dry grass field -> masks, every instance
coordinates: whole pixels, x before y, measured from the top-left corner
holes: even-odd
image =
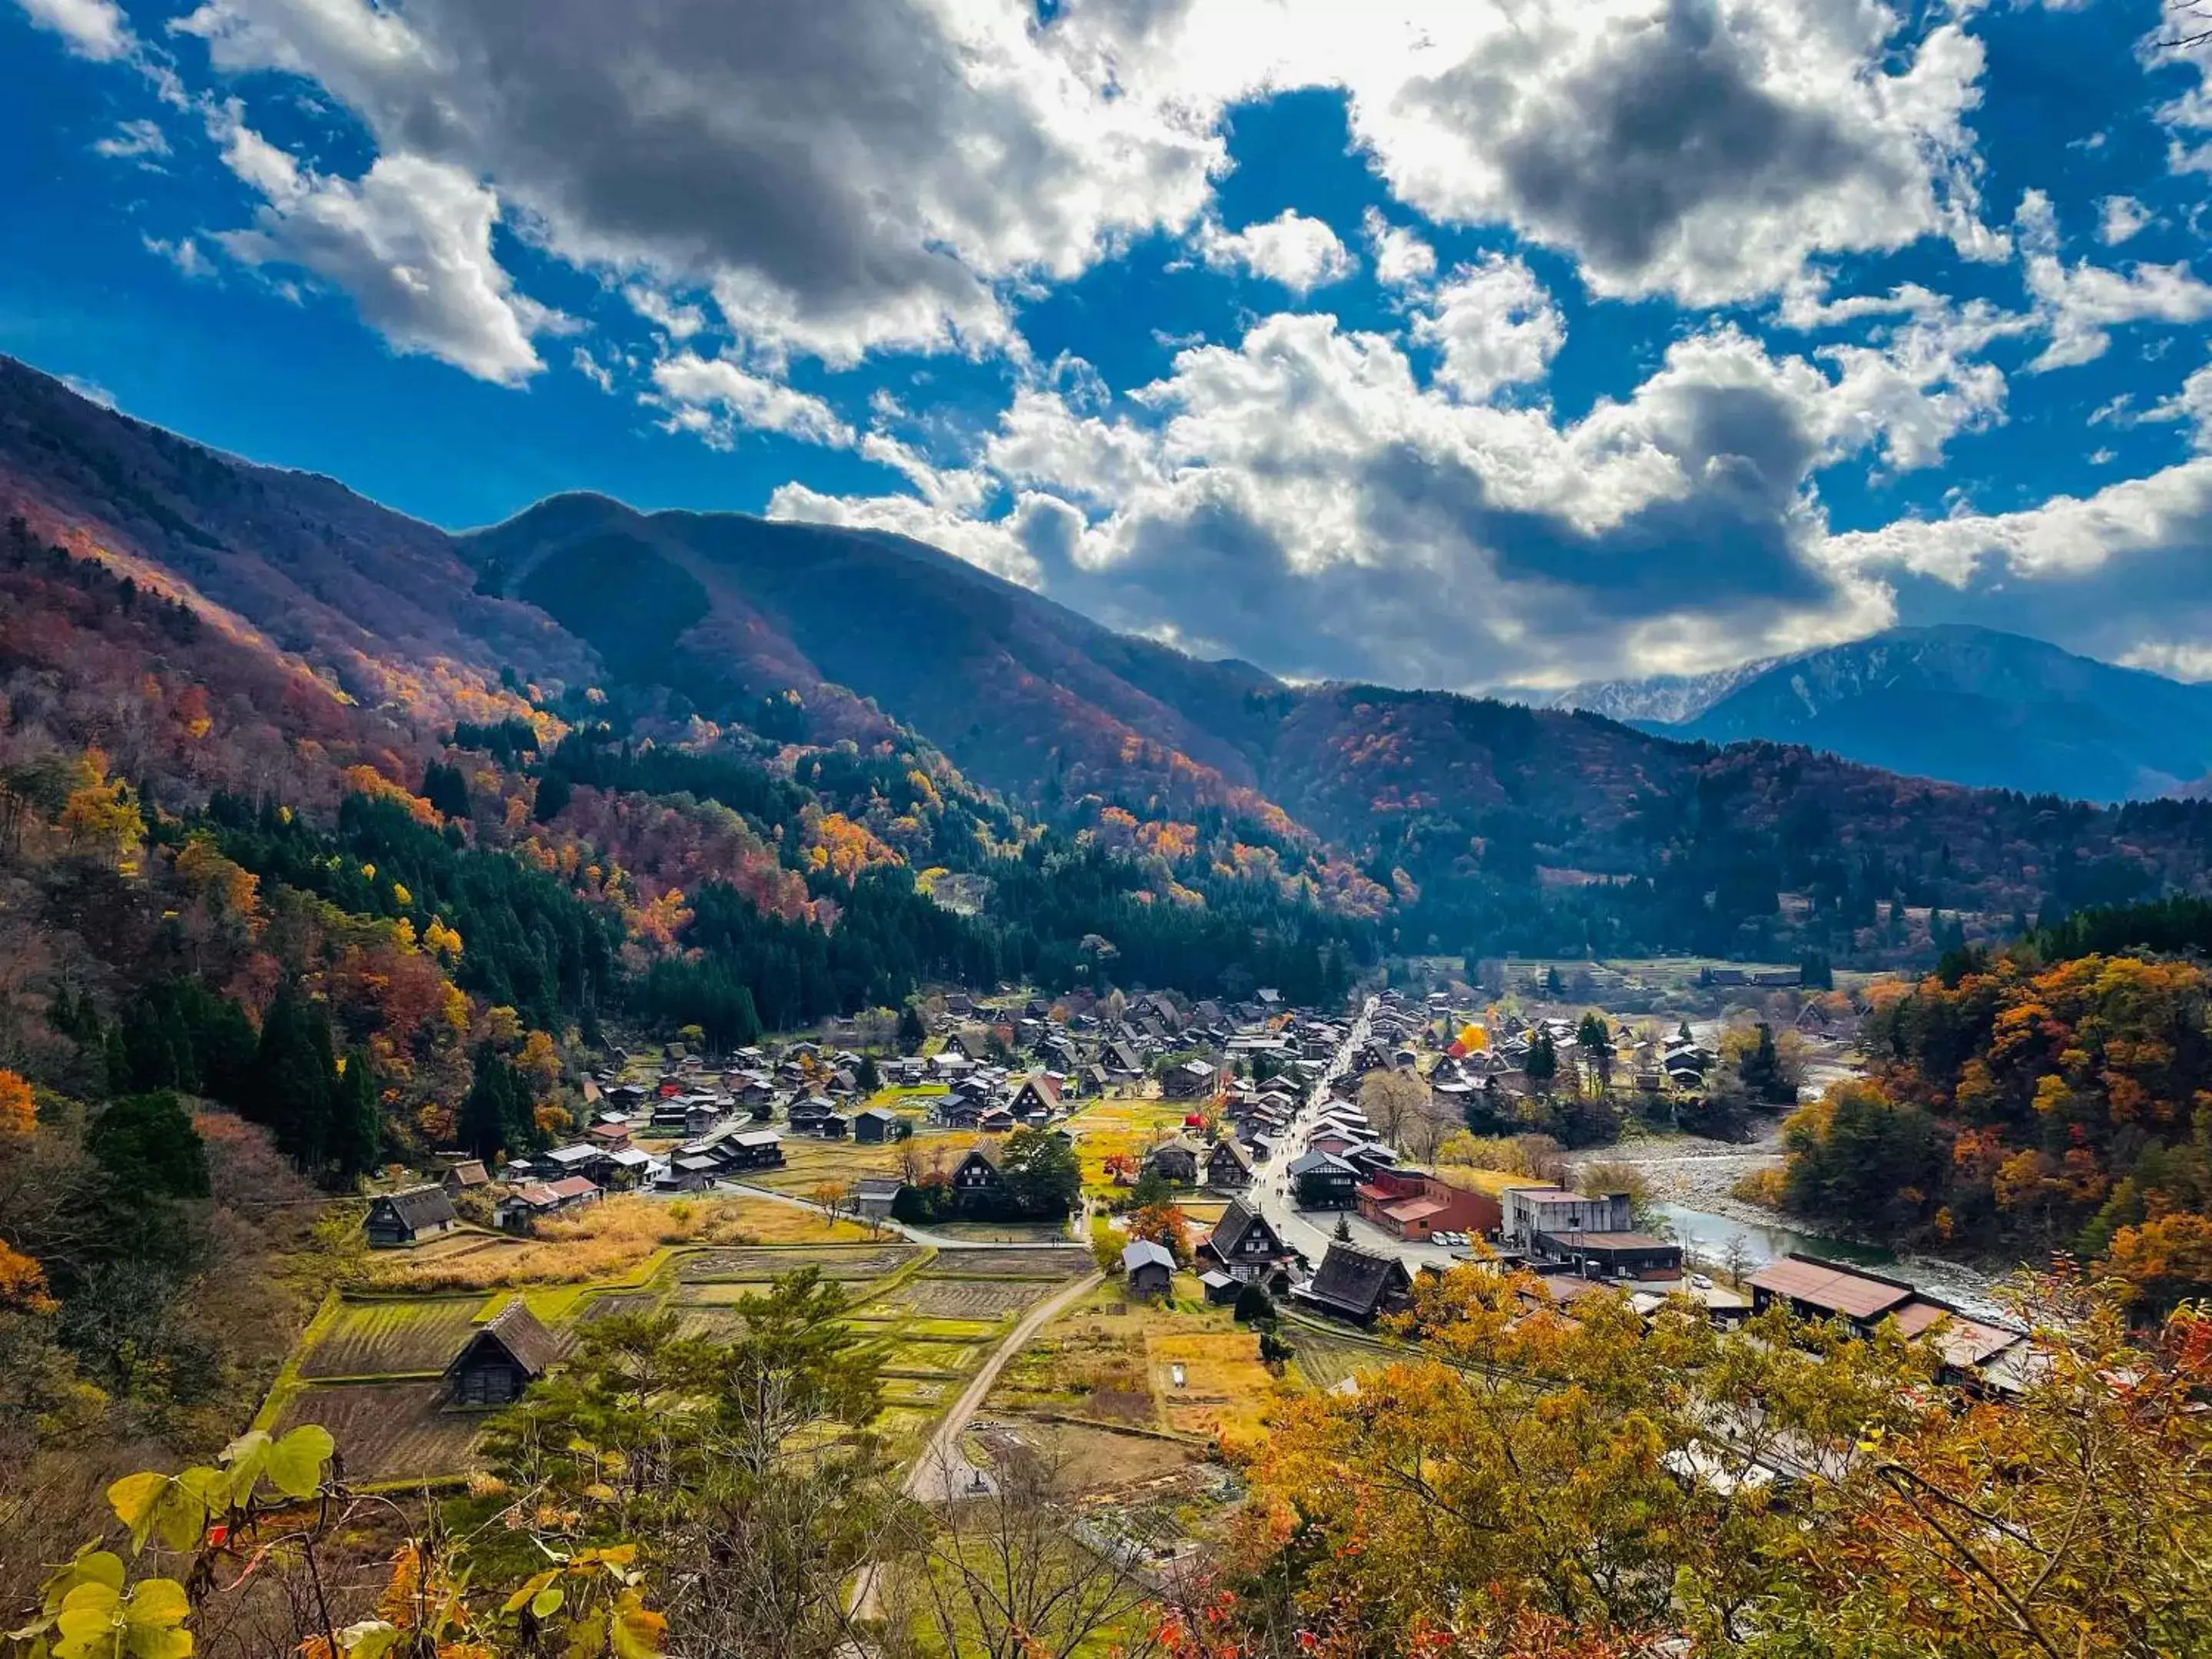
[[[1189,1103],[1128,1097],[1114,1097],[1094,1101],[1073,1115],[1063,1125],[1074,1138],[1086,1190],[1111,1191],[1115,1183],[1104,1167],[1108,1158],[1120,1156],[1137,1164],[1152,1147],[1182,1131]]]
[[[738,1197],[666,1200],[638,1195],[617,1195],[540,1224],[534,1238],[510,1241],[483,1234],[460,1235],[484,1241],[484,1249],[437,1252],[435,1241],[428,1254],[414,1249],[374,1253],[368,1265],[365,1288],[430,1293],[617,1279],[654,1266],[665,1251],[686,1245],[825,1244],[867,1239],[867,1229],[770,1200]]]
[[[781,1169],[750,1172],[744,1176],[744,1183],[803,1198],[822,1185],[846,1187],[866,1176],[886,1176],[899,1174],[908,1155],[920,1159],[921,1169],[939,1167],[949,1171],[979,1139],[973,1130],[926,1129],[917,1121],[916,1133],[903,1143],[863,1144],[852,1140],[822,1140],[787,1135],[781,1143],[786,1164]]]
[[[1278,1401],[1298,1390],[1296,1383],[1274,1376],[1258,1358],[1258,1334],[1247,1329],[1153,1330],[1146,1335],[1145,1346],[1152,1386],[1165,1425],[1179,1431],[1204,1435],[1232,1449],[1253,1444],[1264,1437],[1263,1420]]]

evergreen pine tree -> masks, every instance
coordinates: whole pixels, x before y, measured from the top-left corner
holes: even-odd
[[[901,1053],[912,1055],[918,1052],[926,1040],[927,1030],[917,1008],[909,1003],[902,1011],[898,1022],[896,1039]]]
[[[882,1087],[882,1079],[879,1069],[872,1055],[863,1054],[855,1073],[855,1080],[860,1091],[872,1095]]]
[[[1333,1237],[1336,1242],[1350,1243],[1352,1237],[1349,1225],[1348,1217],[1340,1211],[1334,1227]]]

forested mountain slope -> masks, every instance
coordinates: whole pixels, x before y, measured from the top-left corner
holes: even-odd
[[[1380,929],[1374,944],[1436,950],[1826,951],[1876,961],[1929,946],[1929,929],[1903,930],[1905,910],[1969,912],[1999,920],[2202,885],[2212,850],[2212,809],[2168,801],[2116,811],[1919,781],[1790,747],[1674,743],[1598,717],[1434,693],[1342,685],[1291,688],[1242,663],[1212,664],[1117,634],[933,549],[893,536],[720,514],[641,514],[596,495],[557,496],[495,528],[454,537],[375,507],[328,481],[243,465],[94,406],[25,368],[0,368],[0,500],[30,549],[57,545],[179,596],[271,675],[316,689],[337,734],[283,731],[283,710],[249,696],[225,726],[267,726],[290,764],[187,775],[260,796],[331,805],[354,766],[416,798],[433,759],[469,768],[454,729],[524,721],[535,744],[492,757],[515,805],[483,841],[519,843],[569,824],[594,848],[639,834],[631,798],[719,802],[748,828],[734,878],[757,896],[775,886],[767,872],[983,867],[1060,846],[1124,872],[1127,891],[1190,910],[1236,888]],[[714,857],[654,842],[631,908],[648,915],[653,892],[714,874]],[[49,672],[82,683],[84,732],[131,656],[76,663],[48,648]],[[663,757],[645,769],[587,757],[651,739]]]

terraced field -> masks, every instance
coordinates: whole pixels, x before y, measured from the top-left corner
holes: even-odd
[[[692,1251],[678,1258],[675,1275],[686,1285],[711,1280],[765,1280],[802,1267],[817,1267],[826,1279],[857,1280],[884,1277],[917,1255],[917,1248],[908,1244],[869,1247],[728,1247]]]
[[[435,1381],[389,1381],[318,1385],[300,1390],[286,1403],[274,1426],[279,1434],[301,1424],[319,1423],[336,1437],[349,1479],[377,1484],[447,1479],[468,1467],[474,1446],[487,1420],[486,1413],[446,1409],[444,1385]]]
[[[1051,1291],[1054,1281],[1037,1279],[939,1279],[922,1274],[907,1282],[885,1299],[888,1304],[921,1317],[994,1321],[1030,1307]]]
[[[458,1352],[486,1306],[486,1297],[474,1294],[461,1297],[345,1303],[320,1329],[310,1328],[309,1345],[298,1367],[301,1376],[310,1378],[376,1376],[442,1371]]]
[[[897,1443],[919,1438],[1023,1313],[1068,1279],[1091,1270],[1089,1253],[1075,1246],[933,1251],[904,1243],[850,1242],[850,1234],[807,1245],[720,1244],[677,1248],[647,1267],[629,1264],[594,1281],[588,1264],[575,1281],[532,1281],[525,1290],[363,1296],[334,1301],[318,1318],[258,1419],[263,1427],[320,1422],[337,1437],[352,1479],[371,1482],[450,1480],[465,1474],[487,1414],[446,1408],[441,1374],[477,1326],[517,1293],[564,1342],[583,1326],[618,1315],[672,1311],[681,1334],[728,1340],[743,1328],[735,1304],[746,1296],[767,1293],[774,1276],[810,1266],[840,1283],[854,1298],[853,1328],[884,1346],[884,1408],[872,1427]]]
[[[1058,1279],[1076,1278],[1091,1270],[1093,1264],[1089,1251],[1078,1245],[998,1248],[994,1249],[942,1248],[924,1269],[922,1276],[929,1278],[971,1277],[996,1279],[1024,1278]]]

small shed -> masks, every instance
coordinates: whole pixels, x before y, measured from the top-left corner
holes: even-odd
[[[1122,1251],[1122,1262],[1127,1287],[1131,1294],[1141,1297],[1164,1297],[1171,1290],[1175,1263],[1173,1255],[1164,1245],[1151,1241],[1139,1240],[1130,1243]]]
[[[1216,1269],[1201,1275],[1200,1283],[1208,1303],[1216,1305],[1234,1304],[1243,1288],[1238,1280],[1224,1272]]]
[[[478,1159],[465,1159],[449,1165],[443,1172],[440,1184],[449,1197],[489,1185],[490,1178],[484,1163]]]
[[[897,1139],[902,1121],[897,1114],[883,1106],[869,1106],[860,1110],[853,1118],[854,1139],[861,1144],[878,1144]]]
[[[386,1249],[409,1246],[422,1238],[443,1234],[458,1224],[458,1218],[446,1190],[437,1184],[425,1184],[372,1199],[364,1225],[367,1240],[372,1248]]]
[[[504,1407],[520,1397],[528,1384],[542,1376],[560,1355],[559,1341],[530,1311],[519,1296],[469,1337],[445,1373],[454,1404],[465,1407]]]

